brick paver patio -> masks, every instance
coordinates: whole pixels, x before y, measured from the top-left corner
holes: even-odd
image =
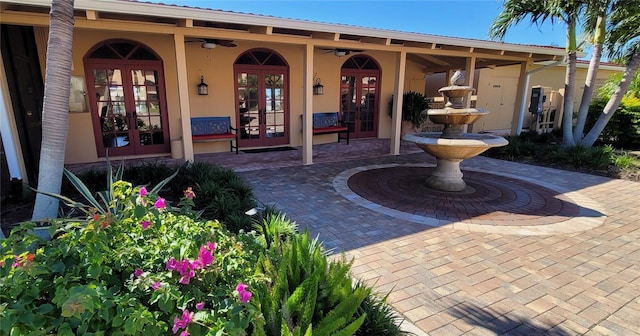
[[[301,226],[320,236],[326,247],[355,258],[353,275],[372,284],[383,294],[390,292],[389,300],[395,309],[425,334],[436,335],[640,335],[640,200],[640,183],[612,179],[479,157],[464,161],[461,168],[484,173],[469,174],[472,186],[487,178],[491,188],[504,191],[515,185],[514,192],[525,196],[542,192],[535,201],[545,204],[518,204],[523,197],[509,196],[517,206],[495,196],[495,212],[486,204],[474,203],[467,214],[450,215],[438,226],[393,216],[394,212],[381,211],[375,202],[362,204],[334,188],[336,177],[347,170],[370,166],[434,164],[433,158],[424,153],[415,152],[396,156],[383,155],[388,144],[373,143],[384,150],[378,156],[353,160],[338,157],[332,162],[311,165],[256,170],[237,168],[255,189],[256,196],[263,202],[274,204]],[[384,204],[384,194],[389,193],[391,202],[428,217],[435,208],[422,209],[413,205],[412,194],[383,189],[394,183],[382,183],[380,192],[373,184],[359,192]],[[512,227],[524,224],[543,227],[557,221],[565,224],[564,231],[519,233],[504,227],[512,216]],[[474,231],[455,221],[457,215],[462,222],[484,221]],[[520,177],[514,185],[505,181],[505,176]],[[354,142],[350,145],[367,148],[371,144]],[[482,225],[498,229],[482,231]],[[332,145],[331,150],[340,151],[340,147]],[[465,212],[463,203],[457,212]],[[489,223],[493,216],[497,225]]]

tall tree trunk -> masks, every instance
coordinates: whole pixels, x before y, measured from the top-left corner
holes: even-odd
[[[576,64],[577,57],[576,52],[577,51],[569,52],[565,78],[565,87],[563,105],[563,115],[562,119],[563,139],[562,143],[564,147],[570,147],[575,146],[575,141],[573,137],[572,127],[573,125],[573,109],[575,80]]]
[[[604,15],[598,16],[595,31],[594,42],[593,49],[589,66],[585,81],[585,85],[582,96],[578,112],[577,121],[573,131],[574,139],[577,144],[581,144],[583,138],[585,125],[590,104],[593,96],[595,82],[600,63],[604,41],[605,41],[605,24],[606,20]]]
[[[614,93],[610,98],[601,114],[594,125],[582,141],[580,144],[587,148],[592,147],[619,106],[624,95],[627,91],[640,65],[640,53],[636,53],[628,62],[622,79],[619,84]]]
[[[74,0],[53,0],[51,5],[50,20],[50,27],[47,50],[42,129],[42,141],[39,168],[38,190],[53,193],[60,193],[63,172],[66,140],[68,129],[69,100],[72,59],[72,48],[74,17],[73,16]],[[56,218],[58,213],[58,200],[54,198],[38,193],[36,197],[32,220],[38,221]]]

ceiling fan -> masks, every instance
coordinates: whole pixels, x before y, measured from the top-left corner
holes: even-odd
[[[329,53],[333,53],[335,56],[340,57],[348,55],[352,53],[353,52],[364,52],[364,50],[347,49],[341,48],[335,48],[331,49],[322,49],[326,51],[324,54]]]
[[[216,47],[216,46],[229,47],[234,47],[238,46],[232,41],[234,40],[214,39],[210,39],[205,38],[201,39],[196,39],[185,41],[188,42],[199,42],[201,43],[201,47],[207,49],[212,49]]]

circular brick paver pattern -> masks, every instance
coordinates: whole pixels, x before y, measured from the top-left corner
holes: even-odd
[[[556,232],[577,232],[598,226],[604,221],[604,215],[596,204],[578,193],[555,189],[544,186],[544,182],[529,181],[506,174],[494,174],[477,170],[463,170],[467,188],[460,193],[439,191],[426,186],[425,181],[435,167],[422,165],[380,165],[352,169],[339,175],[334,181],[334,187],[345,197],[370,209],[431,226],[439,226],[452,224],[453,228],[474,231],[497,232],[509,234],[550,234]]]

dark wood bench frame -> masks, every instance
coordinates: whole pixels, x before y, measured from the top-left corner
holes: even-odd
[[[338,143],[341,139],[345,139],[348,146],[349,142],[349,130],[348,126],[341,121],[339,117],[339,112],[321,112],[317,113],[313,113],[312,120],[313,118],[313,126],[312,131],[313,135],[330,134],[338,133]]]
[[[192,117],[191,122],[192,142],[229,141],[230,143],[230,151],[238,154],[238,137],[237,128],[231,127],[231,118],[227,116],[225,117]]]

